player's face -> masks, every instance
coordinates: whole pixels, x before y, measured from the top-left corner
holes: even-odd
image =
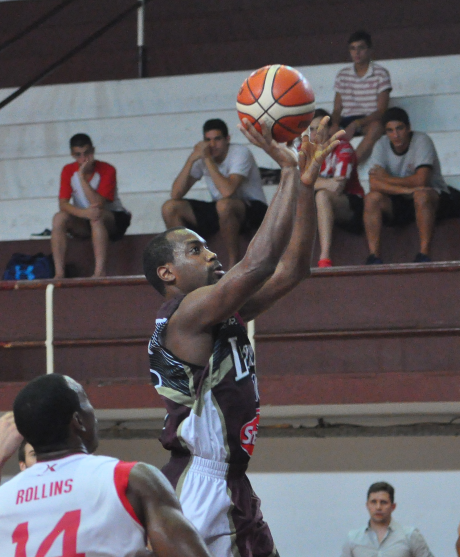
[[[71,147],[71,153],[72,157],[76,160],[80,167],[86,162],[92,163],[94,160],[94,147],[90,145],[86,145],[82,147]]]
[[[404,123],[399,121],[391,121],[386,124],[385,128],[385,132],[391,143],[396,152],[400,153],[405,151],[409,147],[411,134],[411,128]]]
[[[370,493],[366,506],[369,512],[371,521],[377,524],[389,524],[391,519],[391,515],[397,504],[391,502],[390,495],[385,491],[378,491],[380,492]]]
[[[229,145],[230,141],[230,137],[225,137],[220,130],[210,130],[204,134],[204,139],[207,143],[209,147],[212,158],[217,162],[222,162],[225,158],[228,152]]]
[[[361,41],[356,41],[349,44],[349,50],[351,58],[354,63],[359,65],[369,63],[371,58],[371,49],[369,48],[364,40],[359,40]]]
[[[78,383],[69,377],[66,377],[67,382],[70,387],[77,392],[80,404],[80,409],[79,414],[85,430],[81,435],[81,438],[87,450],[90,454],[96,450],[98,445],[98,423],[92,406],[82,386]]]
[[[183,293],[188,293],[201,287],[216,284],[221,277],[225,274],[220,263],[217,259],[216,254],[209,249],[204,239],[197,234],[187,229],[174,232],[174,237],[169,239],[175,244],[174,251],[174,262],[171,267],[176,278],[176,285]]]

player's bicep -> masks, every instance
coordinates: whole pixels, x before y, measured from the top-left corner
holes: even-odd
[[[216,285],[200,288],[190,293],[180,305],[174,316],[184,331],[200,332],[216,324],[226,320],[241,308],[262,286],[275,269],[268,273],[263,267],[265,262],[249,267],[243,261],[234,266]]]

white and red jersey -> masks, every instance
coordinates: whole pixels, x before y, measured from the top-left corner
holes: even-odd
[[[357,170],[357,161],[356,154],[351,144],[345,140],[341,140],[338,146],[327,157],[323,163],[320,172],[320,176],[324,178],[346,178],[344,193],[357,195],[364,198],[364,191],[360,183]]]
[[[145,548],[145,532],[126,496],[129,474],[135,463],[127,463],[108,457],[77,454],[65,458],[38,463],[22,472],[0,487],[0,557],[133,557],[137,550]]]
[[[96,160],[94,166],[94,170],[93,174],[89,180],[89,185],[106,200],[105,209],[112,211],[125,211],[118,196],[116,174],[116,170],[111,164]],[[61,173],[61,182],[59,195],[59,199],[72,199],[75,206],[79,208],[88,208],[90,203],[86,196],[82,187],[78,173],[79,169],[78,162],[68,164],[64,167]]]

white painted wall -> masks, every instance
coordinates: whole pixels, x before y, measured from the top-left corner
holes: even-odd
[[[262,500],[262,511],[271,529],[281,557],[339,557],[348,531],[366,525],[368,518],[365,502],[367,489],[373,482],[386,481],[395,487],[395,501],[398,505],[392,517],[402,524],[419,528],[435,557],[453,557],[455,553],[456,532],[460,517],[460,474],[456,472],[426,471],[422,472],[296,473],[261,473],[249,474],[255,491]]]
[[[235,108],[237,90],[249,71],[117,81],[71,84],[35,87],[0,111],[0,240],[23,239],[50,226],[52,216],[56,210],[60,171],[63,165],[71,161],[68,152],[68,140],[73,133],[84,132],[92,136],[99,158],[115,165],[118,171],[120,195],[124,203],[135,215],[129,234],[157,232],[164,229],[160,211],[161,205],[168,196],[172,181],[179,171],[192,147],[200,139],[202,122],[211,117],[220,117],[227,121],[235,142],[246,143],[236,128],[238,120]],[[444,174],[452,185],[460,185],[460,55],[451,56],[381,61],[391,74],[394,88],[392,103],[408,108],[414,129],[429,132],[437,146]],[[299,68],[310,80],[316,95],[317,106],[332,108],[334,78],[343,63]],[[275,164],[255,148],[258,165],[271,167]],[[193,188],[192,196],[207,199],[207,193],[200,183]],[[6,98],[13,90],[0,90],[0,99]]]

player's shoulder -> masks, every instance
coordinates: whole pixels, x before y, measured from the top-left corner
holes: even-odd
[[[73,162],[73,163],[66,164],[62,169],[62,174],[72,175],[76,172],[78,172],[78,170],[79,166],[77,162]]]
[[[104,161],[96,160],[95,163],[95,167],[96,171],[111,172],[115,172],[116,170],[114,166]]]
[[[339,70],[336,76],[336,80],[337,79],[344,77],[349,77],[355,73],[353,65],[352,64],[344,67]]]
[[[360,543],[360,542],[365,534],[368,527],[369,526],[364,526],[359,528],[350,530],[347,535],[348,541],[351,543]]]
[[[386,76],[386,77],[390,75],[389,71],[383,66],[378,63],[374,62],[373,63],[373,70],[374,74],[378,75],[382,75]]]
[[[230,143],[228,153],[230,155],[251,156],[252,156],[252,154],[249,148],[245,145],[240,144],[236,143]]]

